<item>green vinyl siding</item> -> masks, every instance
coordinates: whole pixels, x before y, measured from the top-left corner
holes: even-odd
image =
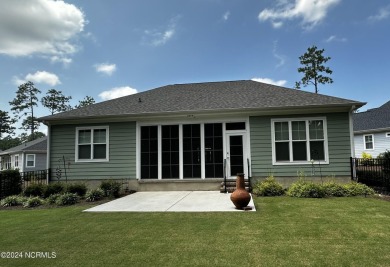
[[[54,125],[50,127],[50,167],[52,170],[52,180],[56,180],[57,169],[61,168],[61,180],[65,180],[65,174],[63,158],[65,158],[66,173],[69,180],[102,179],[114,178],[115,179],[123,179],[127,178],[136,179],[136,122],[121,122],[119,123],[112,123],[73,125]],[[105,162],[75,162],[76,142],[76,127],[89,127],[92,126],[109,126],[109,161]]]
[[[328,114],[321,114],[282,116],[272,116],[250,117],[250,131],[252,174],[253,177],[265,177],[272,174],[276,177],[297,177],[298,171],[303,171],[308,177],[312,176],[313,166],[310,164],[286,165],[272,165],[272,152],[271,119],[284,118],[296,118],[325,117],[327,124],[329,162],[329,164],[314,165],[315,176],[319,177],[322,173],[322,177],[331,176],[346,176],[350,175],[350,168],[349,161],[351,154],[350,140],[349,117],[349,113],[332,113]]]

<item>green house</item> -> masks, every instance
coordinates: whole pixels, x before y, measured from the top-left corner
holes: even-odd
[[[41,118],[42,122],[48,126],[48,168],[51,168],[53,180],[59,179],[82,180],[92,184],[109,179],[126,181],[132,190],[217,190],[223,178],[234,179],[237,173],[242,173],[253,180],[262,179],[271,174],[281,182],[288,184],[297,179],[297,173],[304,174],[308,179],[317,180],[329,177],[343,181],[350,179],[350,158],[353,154],[353,130],[352,113],[365,103],[328,96],[251,81],[229,81],[170,85]]]

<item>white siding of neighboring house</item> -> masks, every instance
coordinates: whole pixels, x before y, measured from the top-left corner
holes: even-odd
[[[367,133],[363,134],[355,134],[354,138],[355,148],[355,156],[359,158],[363,157],[362,156],[362,153],[365,152],[369,154],[374,158],[378,156],[381,153],[385,152],[387,150],[385,149],[390,150],[390,137],[386,137],[386,133],[389,133],[389,131],[387,132]],[[365,150],[364,143],[364,136],[371,134],[373,135],[374,146],[374,149]]]

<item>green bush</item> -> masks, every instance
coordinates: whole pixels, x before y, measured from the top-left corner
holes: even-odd
[[[78,194],[74,193],[68,193],[70,192],[66,193],[65,193],[59,196],[56,201],[56,204],[60,206],[68,205],[72,205],[76,204],[79,200],[79,198]]]
[[[74,183],[72,184],[68,184],[66,187],[66,192],[69,193],[77,194],[80,197],[84,197],[87,191],[87,187],[85,183]]]
[[[57,200],[57,199],[62,195],[58,193],[56,194],[51,194],[51,195],[47,197],[46,201],[50,204],[55,204]]]
[[[12,195],[7,197],[2,200],[1,199],[0,205],[4,207],[6,207],[22,205],[23,201],[22,203],[20,196],[16,195]]]
[[[44,200],[37,196],[33,197],[31,197],[27,198],[27,199],[23,204],[24,207],[30,208],[39,206],[44,204]]]
[[[104,192],[105,196],[110,197],[114,197],[116,198],[120,196],[121,183],[111,180],[107,180],[109,181],[102,181],[100,187]]]
[[[326,196],[333,197],[343,197],[348,196],[348,192],[344,185],[332,181],[322,184],[324,185],[322,186]]]
[[[41,197],[43,196],[46,189],[46,185],[44,184],[40,184],[34,183],[32,184],[31,184],[25,188],[24,193],[23,191],[24,196],[30,197],[31,196],[36,196]]]
[[[88,190],[85,196],[86,197],[86,201],[91,202],[97,201],[103,199],[105,194],[103,190],[101,188],[97,188],[97,189]]]
[[[348,196],[363,196],[374,195],[375,193],[375,191],[367,185],[355,182],[350,182],[352,183],[345,184],[344,187],[346,191]]]
[[[316,184],[312,182],[308,182],[300,178],[297,182],[293,183],[287,191],[287,195],[292,197],[307,198],[322,198],[326,196],[324,188],[320,184]]]
[[[268,177],[263,181],[256,183],[253,188],[253,194],[257,195],[258,196],[280,196],[285,194],[285,191],[280,183],[276,182],[274,177],[272,175]]]
[[[21,173],[17,170],[5,170],[0,172],[0,199],[8,196],[21,194],[22,190],[22,182],[20,174]]]
[[[54,182],[53,183],[49,183],[46,187],[44,193],[44,197],[47,198],[52,195],[55,194],[59,194],[64,192],[64,188],[65,188],[63,184],[62,183]]]

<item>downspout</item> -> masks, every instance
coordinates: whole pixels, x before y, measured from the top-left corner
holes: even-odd
[[[355,152],[354,139],[353,122],[353,113],[357,106],[353,105],[350,110],[349,115],[349,121],[350,137],[351,155],[351,157],[355,158]]]
[[[50,167],[50,144],[51,140],[50,136],[51,130],[51,126],[49,125],[47,125],[48,129],[47,134],[47,147],[46,158],[47,156],[46,163],[46,167],[47,171],[46,176],[47,184],[49,184],[49,179],[51,170]]]

